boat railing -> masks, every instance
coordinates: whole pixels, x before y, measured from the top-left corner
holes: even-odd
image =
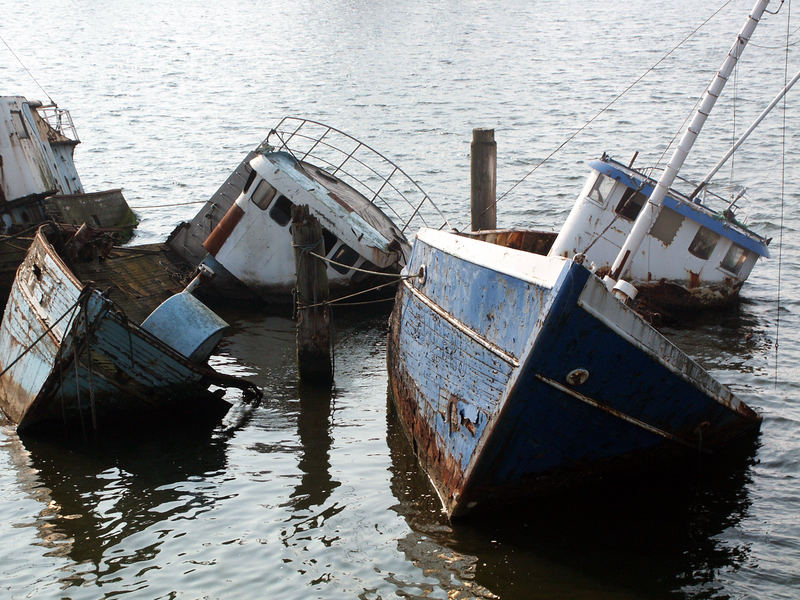
[[[425,227],[440,229],[452,227],[445,216],[418,183],[391,160],[365,143],[331,126],[312,120],[295,117],[285,117],[269,134],[259,147],[260,151],[271,150],[286,151],[301,162],[306,161],[324,169],[355,189],[389,216],[403,233]]]
[[[60,108],[57,105],[53,104],[39,107],[38,112],[45,122],[56,131],[62,135],[77,142],[80,141],[71,116],[68,110]]]

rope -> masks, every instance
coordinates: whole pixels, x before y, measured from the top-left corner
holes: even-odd
[[[391,281],[379,285],[334,299],[308,305],[300,304],[298,301],[298,308],[303,309],[308,309],[326,305],[332,305],[338,303],[343,300],[365,294],[395,284],[397,281]],[[411,279],[419,276],[417,273],[412,275],[398,275],[398,280]]]
[[[719,8],[710,16],[652,65],[646,69],[644,73],[609,102],[605,106],[578,129],[568,136],[560,145],[537,164],[525,175],[492,203],[483,210],[481,215],[485,213],[503,199],[541,166],[549,160],[583,131],[642,80],[692,37],[729,4],[734,0],[726,0],[723,5]]]
[[[382,272],[370,270],[348,265],[320,255],[308,249],[293,244],[294,247],[299,247],[302,251],[315,257],[325,262],[326,262],[362,273],[378,276],[393,277],[398,278],[402,277],[401,275],[396,273]]]
[[[337,304],[336,306],[358,306],[374,304],[392,301],[394,301],[394,297],[390,297],[384,298],[374,300],[357,302],[351,302],[347,303],[343,302]]]
[[[177,206],[189,205],[201,203],[206,203],[208,200],[200,200],[198,201],[193,201],[177,203],[165,204],[154,205],[140,206],[130,206],[129,208],[138,210],[142,210],[152,208],[172,207]]]
[[[0,379],[40,341],[61,321],[82,301],[84,293],[83,291],[74,304],[70,306],[67,310],[34,341],[16,358],[6,367],[0,373]]]

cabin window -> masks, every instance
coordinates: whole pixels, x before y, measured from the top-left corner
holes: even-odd
[[[369,261],[365,260],[359,264],[357,261],[356,265],[361,269],[372,271],[379,271],[378,267]],[[370,277],[370,274],[359,271],[355,271],[351,279],[355,282],[360,282]],[[419,278],[417,282],[422,283],[421,278]]]
[[[359,257],[358,253],[344,243],[343,242],[330,258],[334,261],[343,264],[335,264],[331,263],[331,267],[342,274],[348,273]]]
[[[678,213],[667,208],[662,209],[650,230],[649,235],[661,241],[667,246],[671,244],[684,221],[684,217]]]
[[[243,188],[243,193],[247,193],[250,187],[254,181],[257,175],[256,171],[249,167],[247,167],[249,173]]]
[[[641,209],[647,201],[647,197],[636,189],[632,188],[627,188],[623,194],[615,210],[616,213],[625,218],[631,220],[635,220]]]
[[[25,124],[21,111],[10,111],[11,113],[12,123],[15,131],[20,139],[26,139],[30,137],[29,133]]]
[[[292,203],[284,196],[282,195],[278,197],[270,211],[271,218],[281,226],[286,226],[291,220],[291,211]]]
[[[688,249],[690,253],[699,258],[704,259],[708,259],[711,255],[716,246],[720,236],[716,233],[707,228],[701,226],[690,245]]]
[[[322,231],[324,246],[324,254],[327,256],[337,243],[339,239],[331,231],[323,227]]]
[[[607,199],[615,184],[615,180],[611,178],[601,174],[597,178],[587,196],[592,201],[602,206],[605,206]]]
[[[252,194],[251,201],[258,207],[263,210],[266,210],[269,206],[276,194],[276,189],[265,180],[262,179],[258,184]]]
[[[732,244],[725,256],[721,264],[722,268],[734,274],[738,275],[748,258],[749,254],[745,249],[735,244]]]

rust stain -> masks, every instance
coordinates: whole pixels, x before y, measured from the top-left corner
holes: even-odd
[[[689,288],[696,288],[700,286],[700,277],[699,273],[694,273],[696,272],[689,271],[690,277]]]
[[[459,463],[448,453],[442,449],[443,445],[437,438],[435,430],[430,426],[422,413],[417,399],[420,395],[413,381],[394,352],[399,348],[400,330],[400,311],[397,307],[402,304],[399,300],[391,317],[390,334],[393,338],[388,345],[387,354],[388,368],[396,375],[390,378],[390,390],[403,430],[420,462],[433,482],[448,512],[452,513],[457,504],[465,483],[464,474]],[[455,400],[451,401],[448,411],[455,410]]]
[[[234,203],[226,213],[202,245],[212,256],[216,255],[244,215],[244,210]]]

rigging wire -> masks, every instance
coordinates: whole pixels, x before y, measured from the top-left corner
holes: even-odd
[[[48,99],[50,103],[54,105],[56,104],[47,92],[43,87],[36,79],[30,71],[4,38],[0,34],[0,39],[7,48],[34,82],[42,91]]]
[[[784,220],[786,149],[786,115],[787,101],[785,95],[783,101],[782,128],[781,184],[780,197],[778,249],[778,262],[776,308],[776,329],[775,352],[775,364],[774,385],[777,389],[779,364],[779,347],[780,325],[781,295],[782,259]],[[787,27],[784,70],[784,85],[788,80],[789,45],[791,10],[791,0],[787,7]]]
[[[561,144],[538,163],[532,169],[488,206],[484,209],[483,214],[497,204],[531,175],[569,143],[626,94],[650,73],[690,39],[703,27],[734,0],[726,0],[715,12],[687,35],[676,45],[649,67],[643,73],[621,92],[610,101],[585,123],[566,138]]]
[[[736,110],[737,106],[736,101],[738,97],[738,75],[739,65],[738,61],[734,69],[733,80],[732,109],[732,139],[731,143],[732,147],[736,145],[736,118],[737,114]],[[729,184],[733,186],[735,171],[735,165],[736,153],[734,152],[730,158],[730,167]]]
[[[749,45],[760,48],[765,49],[771,49],[775,50],[780,49],[784,49],[787,47],[793,47],[800,44],[800,40],[798,40],[793,42],[784,44],[777,46],[763,45],[757,44],[751,41]],[[799,32],[800,32],[800,25],[788,35],[793,36]]]

